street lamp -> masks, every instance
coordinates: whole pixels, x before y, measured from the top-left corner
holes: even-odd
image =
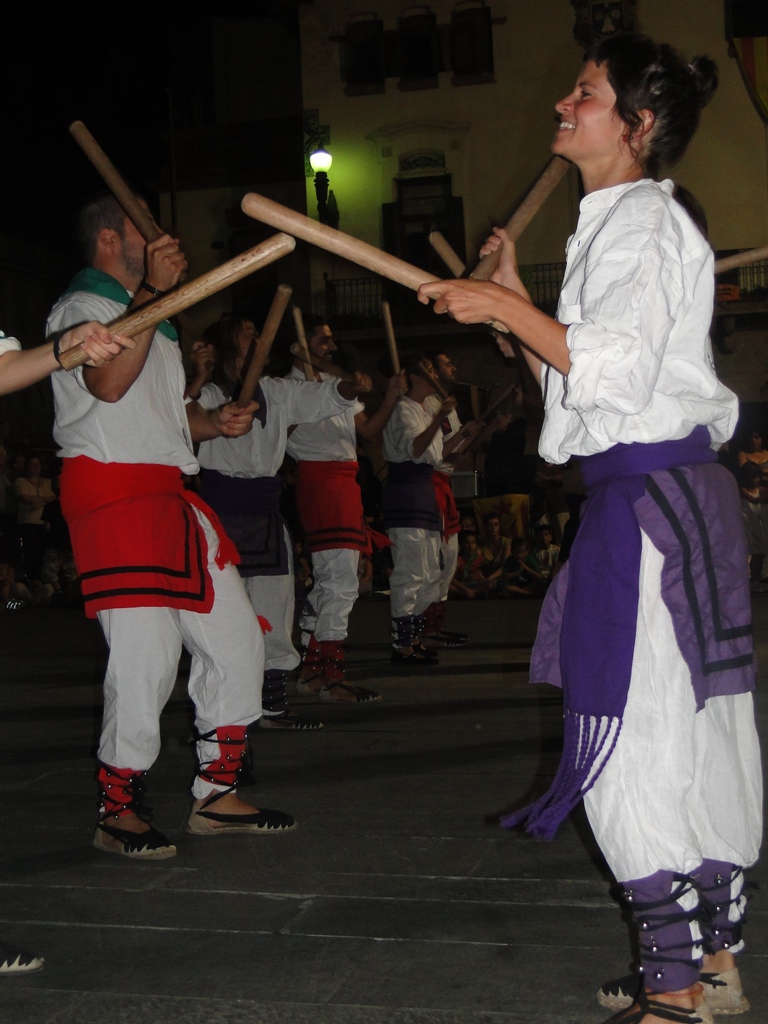
[[[328,171],[332,164],[332,155],[321,147],[310,154],[309,159],[310,165],[315,174],[314,182],[318,203],[318,215],[321,223],[337,228],[339,216],[333,191],[329,191]]]

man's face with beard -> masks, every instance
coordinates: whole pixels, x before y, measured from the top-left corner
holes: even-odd
[[[140,281],[144,275],[144,254],[146,243],[130,219],[126,216],[121,237],[120,263],[129,275]]]
[[[317,325],[308,341],[308,347],[311,353],[322,360],[331,363],[332,361],[332,355],[337,349],[334,343],[331,330],[328,324]]]
[[[435,369],[441,383],[451,385],[455,380],[458,372],[456,367],[447,355],[443,354],[439,354],[436,358],[435,363]]]

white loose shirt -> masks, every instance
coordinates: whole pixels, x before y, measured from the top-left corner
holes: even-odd
[[[289,427],[294,424],[311,424],[310,430],[317,430],[328,417],[340,418],[356,404],[356,400],[346,400],[339,394],[336,379],[331,377],[320,385],[303,380],[263,377],[260,382],[267,404],[266,426],[255,418],[251,431],[246,435],[232,439],[220,437],[201,443],[198,455],[200,466],[229,476],[249,479],[276,475],[284,459]],[[200,403],[205,409],[216,408],[228,400],[219,386],[209,384],[202,389]]]
[[[319,423],[298,425],[288,440],[287,447],[288,454],[298,461],[333,461],[344,462],[357,460],[355,416],[364,411],[364,404],[357,399],[352,403],[348,403],[344,412],[326,419]],[[303,372],[293,366],[286,379],[307,382]],[[320,381],[335,380],[331,375],[315,371],[316,378]]]
[[[125,395],[115,403],[100,401],[87,390],[81,366],[70,372],[60,370],[51,375],[56,409],[54,436],[60,447],[58,454],[63,457],[85,456],[103,463],[147,464],[177,466],[185,474],[197,474],[199,467],[193,452],[184,401],[185,377],[178,344],[156,331],[144,367]],[[59,299],[49,316],[48,332],[63,330],[86,321],[106,323],[126,313],[126,306],[114,300],[86,292],[72,292]]]
[[[2,332],[0,330],[0,356],[10,351],[17,351],[21,350],[21,346],[18,340],[13,337],[7,336]]]
[[[397,463],[411,461],[421,464],[426,463],[438,469],[442,463],[443,439],[439,429],[423,453],[416,459],[413,454],[413,441],[428,428],[435,417],[419,403],[404,395],[398,400],[383,433],[383,456],[389,462]]]
[[[672,196],[673,182],[644,179],[591,193],[582,200],[577,231],[568,241],[566,270],[556,319],[566,325],[571,366],[567,378],[548,366],[541,371],[546,415],[539,445],[540,454],[550,463],[563,464],[573,455],[589,455],[604,451],[618,443],[650,443],[684,438],[698,425],[707,425],[713,444],[718,445],[731,437],[738,417],[738,398],[716,379],[709,336],[714,286],[712,250],[682,206]]]

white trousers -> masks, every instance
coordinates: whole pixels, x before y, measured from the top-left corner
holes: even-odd
[[[441,602],[447,600],[450,584],[455,574],[459,555],[458,533],[446,539],[441,538],[440,552],[441,564],[439,583],[439,596],[437,600]]]
[[[307,602],[300,621],[304,642],[308,643],[308,634],[314,632],[317,641],[343,641],[347,637],[349,616],[360,591],[357,573],[360,555],[359,551],[347,548],[320,551],[312,553],[313,586],[307,597]]]
[[[104,685],[104,715],[98,757],[104,764],[141,771],[149,769],[160,753],[160,715],[171,694],[176,680],[182,644],[192,655],[188,689],[195,707],[195,726],[202,735],[224,725],[247,726],[260,716],[264,652],[261,630],[234,565],[219,569],[215,562],[219,539],[205,516],[196,510],[208,543],[208,567],[214,586],[214,604],[209,614],[165,608],[147,607],[105,610],[97,614],[110,650]],[[202,742],[198,744],[198,756],[203,763],[217,757],[218,743]],[[218,788],[196,777],[192,791],[198,800]]]
[[[268,620],[272,630],[264,634],[265,670],[277,669],[287,671],[294,669],[300,663],[300,657],[292,641],[295,600],[293,558],[293,544],[289,532],[284,528],[289,560],[289,573],[283,576],[262,576],[244,577],[243,582],[254,612]]]
[[[422,615],[430,604],[439,600],[440,590],[440,550],[441,536],[439,532],[413,528],[393,528],[387,531],[391,542],[394,567],[390,578],[391,604],[391,614],[393,618]]]
[[[747,867],[757,860],[762,832],[762,775],[751,693],[711,698],[697,714],[689,672],[677,646],[671,617],[659,594],[663,557],[643,534],[640,576],[640,596],[633,667],[627,704],[616,748],[591,791],[585,796],[585,806],[595,837],[616,879],[622,881],[645,878],[660,870],[690,873],[706,858]]]

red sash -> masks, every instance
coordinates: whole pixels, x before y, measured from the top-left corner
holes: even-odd
[[[213,605],[213,585],[207,568],[208,554],[204,531],[193,509],[197,508],[206,516],[220,537],[216,565],[237,564],[240,558],[213,511],[194,493],[184,489],[178,467],[143,464],[101,463],[84,456],[65,459],[61,479],[61,505],[69,527],[88,617],[94,617],[99,610],[132,607],[163,607],[207,613]]]
[[[433,482],[438,510],[442,524],[441,533],[444,539],[447,539],[460,531],[460,519],[452,489],[452,480],[451,475],[434,469],[433,474]]]
[[[299,461],[296,490],[298,507],[310,552],[343,548],[370,552],[360,490],[356,479],[358,468],[357,462],[315,461]]]

